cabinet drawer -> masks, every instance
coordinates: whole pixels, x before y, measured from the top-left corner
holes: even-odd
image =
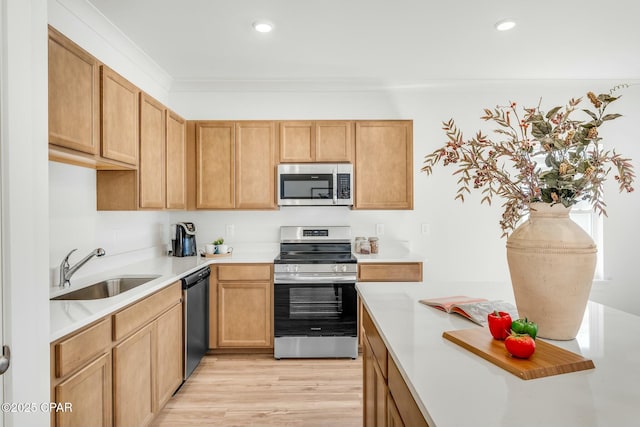
[[[111,320],[108,318],[102,320],[86,329],[56,344],[55,345],[55,369],[56,377],[60,378],[70,373],[103,352],[111,345]]]
[[[358,281],[363,282],[369,281],[370,282],[382,281],[387,282],[422,282],[422,263],[416,262],[414,263],[367,263],[358,265]]]
[[[272,277],[272,264],[249,264],[245,265],[218,265],[218,280],[221,281],[270,281]]]
[[[366,337],[368,339],[370,346],[380,368],[382,374],[384,378],[387,378],[387,350],[385,345],[367,310],[363,308],[362,313],[362,322]]]
[[[179,281],[152,295],[113,315],[113,321],[114,325],[113,332],[113,339],[117,341],[137,330],[180,301],[182,296],[181,285]]]
[[[388,365],[388,387],[391,395],[397,407],[397,410],[404,424],[408,426],[428,426],[426,421],[398,369],[393,359],[389,356]]]

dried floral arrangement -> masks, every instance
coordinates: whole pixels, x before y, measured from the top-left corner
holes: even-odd
[[[579,108],[583,98],[572,99],[564,106],[557,106],[545,112],[541,110],[540,102],[536,107],[519,109],[515,102],[485,110],[482,120],[496,122],[495,138],[491,139],[479,131],[470,139],[465,139],[453,120],[442,123],[448,139],[444,146],[425,156],[422,171],[430,175],[437,164],[458,166],[453,175],[459,175],[457,192],[455,198],[464,201],[465,194],[470,193],[472,188],[481,189],[483,197],[481,202],[491,204],[494,196],[504,199],[504,210],[500,224],[504,236],[514,229],[522,216],[528,213],[532,202],[541,202],[569,207],[586,199],[597,213],[606,215],[606,205],[603,198],[603,184],[612,168],[617,170],[615,177],[621,191],[632,192],[635,175],[631,160],[604,146],[598,132],[600,126],[622,115],[606,113],[607,107],[619,98],[612,95],[626,84],[615,87],[605,94],[587,93],[589,108]],[[583,120],[574,118],[579,111],[585,115]]]

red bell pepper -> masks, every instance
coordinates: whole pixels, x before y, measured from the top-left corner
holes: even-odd
[[[512,320],[509,313],[496,311],[488,314],[488,323],[489,329],[494,339],[501,340],[505,339],[509,336],[511,329]]]

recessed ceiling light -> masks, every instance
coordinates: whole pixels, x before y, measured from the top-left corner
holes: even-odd
[[[512,29],[517,25],[514,21],[507,19],[499,21],[495,24],[495,28],[499,31],[507,31]]]
[[[257,31],[263,33],[267,33],[272,31],[273,29],[273,24],[269,22],[263,21],[257,21],[253,23],[253,28]]]

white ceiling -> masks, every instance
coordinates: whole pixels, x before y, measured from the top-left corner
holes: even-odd
[[[176,85],[302,82],[331,82],[349,85],[382,87],[424,85],[435,80],[479,79],[617,79],[625,81],[640,79],[640,2],[636,0],[438,0],[88,0],[173,77]],[[265,19],[275,23],[275,30],[267,35],[252,31],[252,21]],[[516,29],[501,33],[494,29],[495,22],[508,17],[518,22]]]

